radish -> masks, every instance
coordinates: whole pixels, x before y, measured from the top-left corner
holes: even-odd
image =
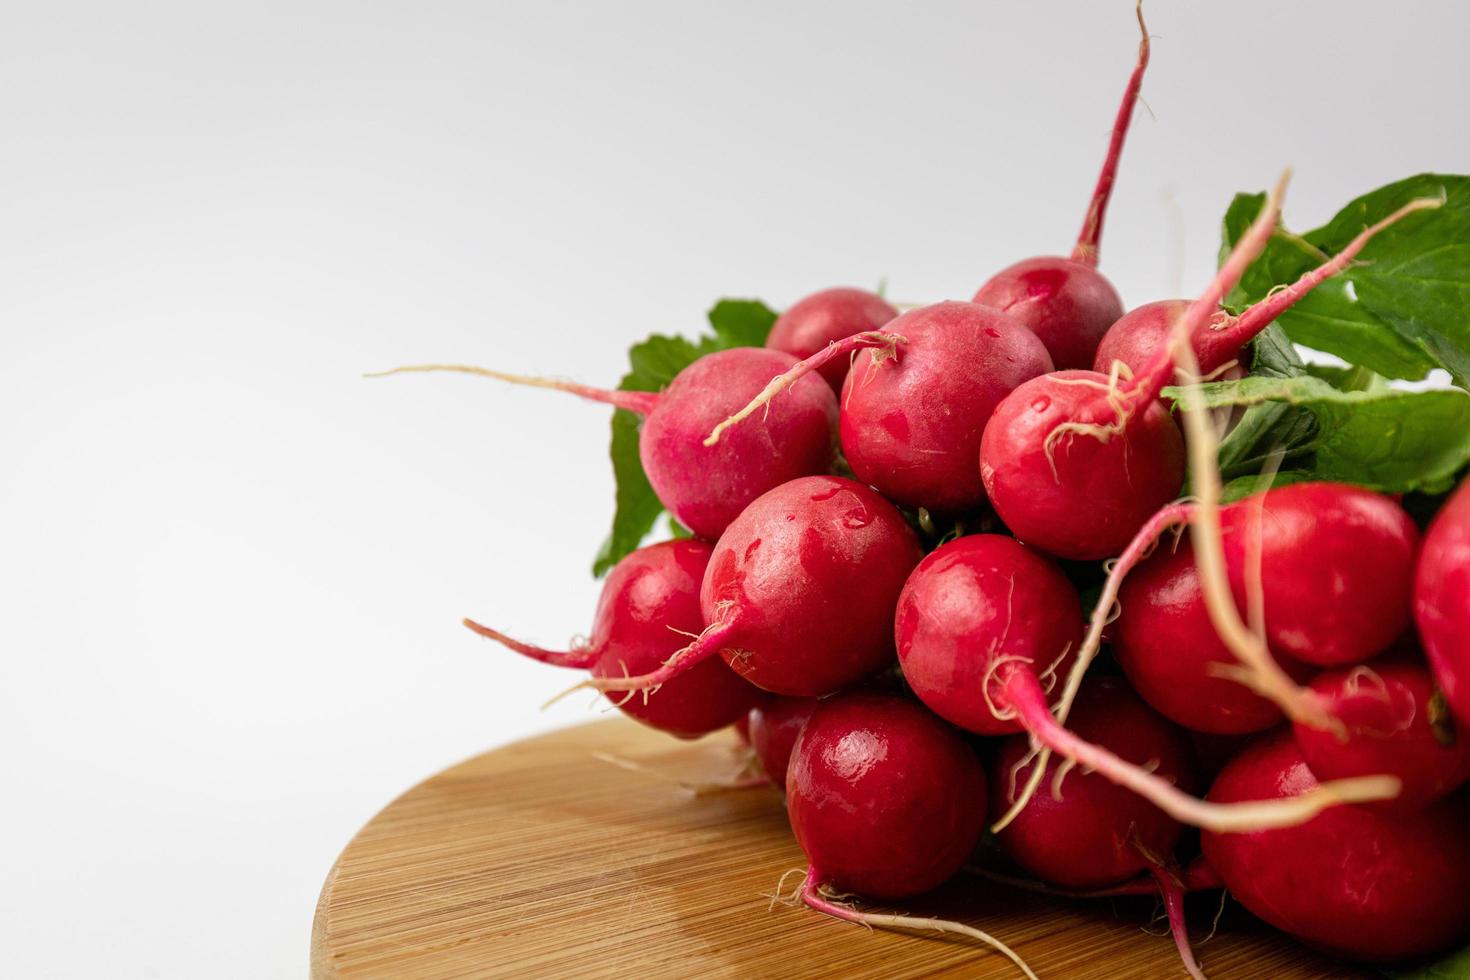
[[[1182,833],[1183,827],[1148,801],[1094,773],[1068,773],[1054,764],[1048,774],[1056,781],[1058,793],[1038,792],[997,838],[1002,848],[1020,867],[1046,881],[1072,889],[1102,889],[1164,865]],[[1187,791],[1196,790],[1195,761],[1185,733],[1152,711],[1119,678],[1095,678],[1084,685],[1068,723],[1079,736],[1097,742],[1135,765],[1152,765],[1154,773]],[[998,817],[1015,800],[1017,776],[1031,761],[1028,738],[1015,734],[1002,741],[991,776],[992,815]]]
[[[1427,956],[1470,938],[1470,902],[1465,902],[1464,887],[1470,876],[1470,795],[1461,793],[1414,813],[1389,813],[1373,807],[1337,807],[1297,827],[1227,835],[1207,832],[1202,835],[1203,853],[1233,895],[1255,916],[1317,948],[1352,959],[1381,962]],[[1220,804],[1264,797],[1290,798],[1315,791],[1320,786],[1288,731],[1259,740],[1224,769],[1208,795]]]
[[[939,714],[980,735],[1026,731],[1038,749],[1048,749],[1144,797],[1177,821],[1226,831],[1301,822],[1325,805],[1390,796],[1398,784],[1392,778],[1375,776],[1335,782],[1306,799],[1224,808],[1204,803],[1170,781],[1063,727],[1052,713],[1042,678],[1049,678],[1075,651],[1082,620],[1077,598],[1068,580],[1047,560],[1009,537],[976,534],[941,546],[919,564],[904,587],[895,624],[899,661],[914,693]],[[1037,769],[1026,790],[994,829],[999,833],[1023,809],[1043,770]]]
[[[1436,700],[1436,692],[1429,670],[1412,650],[1402,650],[1364,665],[1325,672],[1313,681],[1310,688],[1328,702],[1327,711],[1344,723],[1345,737],[1298,722],[1294,728],[1295,738],[1314,775],[1323,778],[1338,778],[1387,772],[1399,778],[1404,786],[1396,799],[1377,805],[1406,811],[1423,807],[1470,780],[1470,738],[1455,729]]]
[[[1287,684],[1273,687],[1276,704],[1239,683],[1236,657],[1218,635],[1210,616],[1192,548],[1186,541],[1161,550],[1135,568],[1118,591],[1120,612],[1112,630],[1114,653],[1139,694],[1165,716],[1192,729],[1219,734],[1241,734],[1262,730],[1283,720],[1278,702],[1289,708],[1297,696],[1290,689],[1310,675],[1306,664],[1329,666],[1358,663],[1386,650],[1407,627],[1417,530],[1406,512],[1391,498],[1344,484],[1305,483],[1280,487],[1227,506],[1219,511],[1225,563],[1237,609],[1245,611],[1252,590],[1259,598],[1258,616]],[[1193,509],[1187,505],[1172,509],[1177,523],[1187,522]],[[1258,578],[1258,588],[1249,589],[1247,578]]]
[[[1465,481],[1433,521],[1426,535],[1417,568],[1414,606],[1420,637],[1437,681],[1461,724],[1470,727],[1470,481]]]
[[[1141,37],[1137,58],[1114,123],[1108,150],[1079,237],[1070,257],[1041,257],[1024,260],[1001,271],[979,288],[972,301],[1004,311],[1020,321],[1043,341],[1057,369],[1090,368],[1100,339],[1123,312],[1122,301],[1113,285],[1097,271],[1101,233],[1122,150],[1150,53],[1150,43],[1140,4],[1136,8]]]
[[[894,636],[905,680],[925,705],[947,720],[977,734],[996,735],[1022,731],[1020,721],[997,708],[1005,693],[997,684],[1002,676],[1025,669],[1029,676],[1052,677],[1081,643],[1083,620],[1080,603],[1073,585],[1051,561],[1009,537],[994,533],[966,536],[940,546],[917,565],[902,590],[894,623]]]
[[[592,677],[616,677],[657,668],[687,642],[686,635],[704,627],[699,604],[699,588],[713,549],[710,545],[693,539],[659,543],[633,551],[614,566],[603,585],[588,641],[568,651],[553,651],[527,644],[468,619],[464,623],[470,629],[532,659],[557,666],[591,670]],[[763,698],[761,692],[735,674],[721,661],[713,660],[695,667],[669,683],[657,698],[621,697],[614,702],[624,713],[649,726],[685,738],[697,737],[738,722]]]
[[[739,424],[811,372],[860,350],[841,392],[840,438],[843,452],[855,476],[901,506],[957,515],[978,509],[986,495],[972,463],[994,406],[1021,383],[1053,369],[1042,341],[1018,322],[1004,313],[971,303],[948,301],[909,311],[891,322],[884,330],[856,335],[835,343],[774,379],[758,396],[713,429],[705,443],[715,444],[728,429],[743,430],[758,426]]]
[[[778,317],[764,346],[786,352],[799,359],[811,357],[832,343],[857,334],[879,329],[898,316],[898,311],[881,296],[866,290],[847,287],[838,287],[819,291],[798,301]],[[819,371],[836,393],[840,391],[849,367],[847,362],[839,360],[826,363]]]
[[[798,736],[818,703],[817,699],[770,696],[749,712],[750,726],[750,743],[763,770],[774,785],[784,793],[790,756]]]
[[[856,690],[819,702],[796,741],[787,777],[787,801],[792,830],[810,865],[798,895],[807,906],[840,919],[877,927],[925,929],[964,934],[998,948],[1034,980],[1034,975],[1011,949],[978,929],[943,920],[858,912],[840,899],[845,892],[880,899],[902,899],[933,889],[957,873],[979,844],[984,828],[986,781],[982,766],[964,739],[921,706],[904,697]]]
[[[1190,305],[1169,338],[1138,371],[1124,378],[1127,368],[1120,363],[1108,374],[1091,371],[1067,371],[1041,376],[1018,387],[996,408],[984,435],[979,460],[985,489],[998,515],[1018,538],[1060,557],[1089,561],[1119,554],[1146,520],[1180,491],[1184,474],[1184,446],[1178,430],[1158,399],[1173,372],[1177,352],[1197,342],[1212,364],[1226,351],[1235,352],[1269,324],[1276,315],[1347,264],[1375,234],[1413,211],[1439,206],[1439,200],[1416,200],[1364,231],[1338,255],[1236,318],[1221,317],[1219,303],[1268,241],[1275,225],[1284,178],[1205,292]]]
[[[815,379],[792,386],[792,396],[773,406],[759,427],[748,427],[718,448],[702,444],[709,429],[748,402],[776,374],[781,374],[798,362],[790,354],[763,348],[732,348],[702,356],[679,372],[661,393],[601,389],[564,381],[527,377],[464,365],[416,365],[383,373],[453,371],[487,376],[514,383],[556,389],[624,409],[644,417],[639,443],[640,460],[656,496],[675,518],[700,537],[713,541],[758,495],[795,477],[827,472],[833,459],[837,404],[831,388]]]
[[[813,476],[790,481],[760,496],[733,522],[715,546],[700,591],[705,630],[658,669],[634,677],[593,679],[589,684],[601,690],[641,690],[660,685],[718,653],[734,671],[765,691],[791,696],[817,696],[833,692],[873,674],[893,659],[892,620],[903,581],[922,556],[918,539],[899,511],[870,488],[841,477]]]
[[[904,899],[935,888],[955,874],[974,851],[985,826],[986,784],[981,764],[961,737],[910,699],[855,690],[818,703],[796,741],[787,776],[788,804],[792,830],[807,857],[816,881],[871,898]]]
[[[1165,346],[1175,323],[1187,312],[1190,302],[1181,298],[1148,303],[1127,312],[1111,324],[1098,346],[1091,366],[1094,372],[1105,375],[1110,374],[1116,362],[1127,366],[1127,376],[1134,376],[1141,372],[1155,353]],[[1209,369],[1205,367],[1205,359],[1200,357],[1201,370],[1208,374]],[[1222,318],[1223,311],[1212,316],[1212,320]]]
[[[1113,626],[1113,651],[1137,692],[1159,712],[1192,729],[1232,736],[1264,729],[1282,721],[1282,707],[1297,719],[1342,735],[1342,723],[1322,700],[1296,688],[1308,675],[1307,663],[1325,667],[1359,663],[1389,648],[1408,626],[1413,563],[1420,535],[1407,513],[1391,498],[1342,483],[1293,483],[1220,509],[1220,538],[1236,610],[1253,609],[1281,673],[1262,679],[1269,699],[1240,684],[1239,663],[1214,627],[1191,545],[1184,542],[1153,555],[1128,576],[1119,591],[1120,614]],[[1171,511],[1178,524],[1188,520],[1193,508],[1183,504]]]
[[[1238,665],[1234,655],[1217,636],[1203,599],[1192,547],[1185,540],[1174,547],[1165,546],[1129,574],[1118,593],[1119,615],[1112,628],[1112,652],[1138,694],[1153,708],[1171,720],[1194,731],[1228,736],[1256,732],[1280,724],[1285,719],[1278,705],[1221,672]],[[1310,678],[1310,667],[1276,658],[1294,683]]]

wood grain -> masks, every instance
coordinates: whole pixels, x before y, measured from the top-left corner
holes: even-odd
[[[674,776],[697,779],[729,775],[739,764],[733,739],[722,734],[696,743],[680,743],[620,719],[558,732],[481,755],[419,784],[379,813],[344,850],[324,884],[312,933],[311,976],[316,980],[387,978],[418,980],[481,977],[1017,977],[1008,961],[964,939],[870,931],[770,899],[783,873],[803,867],[777,793],[768,788],[697,797],[647,774],[625,771],[593,756],[606,751]],[[961,918],[1010,943],[1045,980],[1184,976],[1170,940],[1145,932],[1154,908],[1148,899],[1076,902],[1034,895],[968,877],[902,910]],[[1215,980],[1369,977],[1323,959],[1231,910],[1214,939],[1198,947],[1205,971]],[[1213,895],[1191,901],[1191,914],[1203,932],[1215,908]]]

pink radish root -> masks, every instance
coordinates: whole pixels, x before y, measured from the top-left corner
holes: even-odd
[[[1142,0],[1137,0],[1136,13],[1141,35],[1136,65],[1130,77],[1112,130],[1108,151],[1087,211],[1082,228],[1071,256],[1073,260],[1095,267],[1099,258],[1099,246],[1104,218],[1117,173],[1119,161],[1150,55],[1150,39],[1142,11]]]
[[[578,669],[589,669],[598,660],[598,652],[593,650],[552,651],[520,641],[498,631],[480,624],[469,618],[464,618],[463,625],[480,636],[493,640],[514,651],[534,660],[554,666]]]
[[[1155,866],[1151,872],[1163,902],[1173,939],[1185,969],[1194,980],[1206,980],[1193,951],[1189,937],[1184,905],[1185,890],[1181,881],[1163,867]]]
[[[840,357],[849,357],[864,349],[875,349],[875,361],[899,359],[899,347],[907,342],[903,336],[885,331],[866,331],[828,344],[823,350],[801,361],[783,374],[777,376],[749,403],[714,427],[704,441],[705,446],[714,446],[726,430],[747,418],[803,377],[820,369]]]
[[[1399,780],[1391,776],[1369,776],[1325,782],[1307,794],[1283,799],[1241,802],[1222,806],[1192,796],[1171,783],[1066,729],[1052,714],[1044,691],[1032,671],[1012,668],[999,678],[1002,694],[998,700],[1015,712],[1036,743],[1140,795],[1180,822],[1219,833],[1246,832],[1300,824],[1330,806],[1390,799],[1399,792]]]
[[[397,367],[386,371],[366,374],[367,378],[379,378],[404,373],[447,372],[462,373],[491,378],[522,386],[536,387],[567,392],[591,401],[608,404],[645,417],[657,405],[659,397],[657,393],[598,388],[565,380],[519,375],[471,365],[449,364],[423,364]]]

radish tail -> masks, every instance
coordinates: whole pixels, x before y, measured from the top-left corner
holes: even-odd
[[[731,776],[694,781],[681,779],[670,774],[623,757],[595,750],[591,755],[598,760],[625,770],[645,775],[657,780],[675,785],[694,796],[700,797],[772,785],[768,776],[755,770],[758,766],[752,754],[740,770]]]
[[[1180,348],[1190,348],[1194,338],[1217,313],[1226,294],[1234,287],[1246,270],[1262,252],[1276,228],[1281,204],[1290,175],[1288,169],[1270,193],[1261,212],[1238,242],[1203,293],[1193,301],[1172,331],[1167,342],[1144,364],[1133,378],[1124,384],[1124,391],[1132,404],[1147,404],[1156,399],[1175,373]]]
[[[1225,804],[1212,803],[1187,794],[1171,782],[1121,758],[1105,748],[1086,741],[1058,723],[1048,707],[1045,694],[1034,674],[1026,668],[1011,668],[1004,681],[1003,698],[1015,712],[1034,740],[1061,756],[1139,794],[1182,823],[1218,833],[1245,832],[1299,825],[1328,807],[1344,803],[1358,803],[1394,798],[1401,788],[1397,777],[1381,775],[1322,782],[1317,788],[1296,797]]]
[[[809,868],[801,890],[801,899],[809,908],[840,920],[872,927],[899,930],[933,931],[967,936],[995,949],[1010,959],[1029,980],[1038,980],[1037,976],[1024,961],[1007,945],[984,931],[955,921],[932,918],[860,912],[847,905],[830,899],[823,895],[817,868]]]
[[[1184,903],[1184,888],[1179,880],[1164,868],[1156,866],[1150,870],[1163,901],[1172,934],[1180,957],[1186,970],[1193,980],[1207,980],[1193,952],[1188,934]]]
[[[645,416],[658,404],[658,393],[599,388],[563,380],[519,375],[471,365],[443,364],[422,364],[397,367],[387,371],[370,373],[365,377],[378,378],[403,373],[430,372],[457,372],[492,378],[514,384],[564,391],[589,400],[611,405]]]
[[[1199,357],[1201,369],[1206,372],[1214,370],[1221,358],[1217,351],[1233,352],[1252,339],[1269,324],[1324,281],[1345,270],[1374,236],[1410,214],[1440,207],[1444,200],[1437,198],[1420,198],[1411,201],[1390,215],[1362,231],[1336,255],[1316,268],[1302,275],[1296,282],[1272,292],[1268,296],[1247,309],[1236,319],[1229,321],[1218,331],[1204,331],[1199,344]]]
[[[898,345],[906,343],[906,339],[896,334],[880,331],[867,331],[833,342],[775,378],[748,404],[715,426],[703,442],[704,446],[714,446],[726,430],[739,423],[767,404],[784,390],[808,374],[819,369],[838,357],[849,356],[863,349],[876,349],[878,359],[898,359]]]
[[[1153,515],[1137,533],[1128,546],[1112,565],[1102,591],[1094,608],[1086,636],[1066,680],[1056,706],[1056,718],[1064,724],[1090,664],[1099,650],[1103,632],[1114,615],[1114,608],[1122,582],[1131,569],[1151,554],[1158,537],[1169,528],[1187,523],[1193,506],[1185,502],[1165,506]],[[1011,823],[1026,807],[1039,787],[1046,773],[1051,751],[1043,747],[1036,760],[1028,780],[1010,808],[992,826],[992,831],[998,833]]]
[[[1115,120],[1106,157],[1080,233],[1071,256],[1073,260],[1095,267],[1099,259],[1099,248],[1103,222],[1115,179],[1121,154],[1150,55],[1150,40],[1142,12],[1142,0],[1137,0],[1136,11],[1141,36],[1136,64],[1130,77]]]
[[[647,691],[669,681],[702,662],[717,654],[736,627],[733,621],[712,624],[699,634],[692,643],[676,652],[660,667],[646,674],[634,676],[589,678],[584,685],[603,692],[624,691]]]
[[[480,636],[493,640],[510,649],[534,660],[555,666],[579,669],[588,669],[598,658],[600,651],[587,649],[564,651],[553,651],[519,641],[498,631],[466,618],[462,624]]]

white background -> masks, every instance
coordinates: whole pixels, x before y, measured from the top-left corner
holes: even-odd
[[[451,376],[362,381],[363,370],[443,358],[613,383],[628,343],[653,330],[695,330],[716,296],[760,296],[779,306],[825,285],[888,283],[898,300],[965,298],[995,269],[1030,254],[1066,251],[1075,235],[1136,44],[1131,3],[670,3],[7,3],[0,31],[0,729],[3,760],[0,973],[10,977],[302,977],[317,886],[354,830],[401,789],[460,758],[523,735],[595,716],[584,698],[537,710],[569,678],[476,641],[456,624],[468,613],[550,644],[587,628],[597,589],[587,569],[611,513],[606,410],[557,395]],[[1152,3],[1155,55],[1108,221],[1102,263],[1131,305],[1199,287],[1212,267],[1219,217],[1234,190],[1264,188],[1287,163],[1297,168],[1286,220],[1309,228],[1359,192],[1424,169],[1470,170],[1462,3]]]

